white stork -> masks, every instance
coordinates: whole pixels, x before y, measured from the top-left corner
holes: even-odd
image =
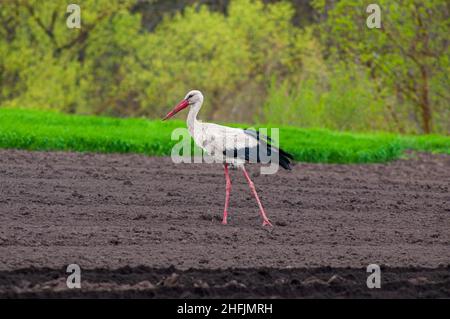
[[[223,163],[226,182],[226,193],[222,224],[227,224],[228,207],[231,188],[231,182],[227,166],[231,165],[241,168],[252,192],[258,204],[261,216],[263,220],[263,226],[273,226],[266,215],[253,183],[250,178],[244,166],[245,163],[260,163],[262,160],[260,151],[263,150],[270,157],[270,161],[278,161],[279,165],[286,169],[290,170],[290,161],[293,157],[279,148],[277,148],[270,144],[271,138],[264,136],[253,130],[247,130],[236,128],[232,128],[211,123],[207,123],[197,120],[197,116],[203,103],[203,96],[201,92],[197,90],[191,90],[178,105],[162,119],[165,120],[170,118],[180,111],[189,106],[190,110],[187,119],[187,124],[189,132],[197,145],[218,162]]]

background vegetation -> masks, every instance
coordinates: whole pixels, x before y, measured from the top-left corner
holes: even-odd
[[[382,17],[382,29],[368,29],[366,23],[368,2],[361,0],[268,1],[236,0],[227,1],[79,0],[82,29],[67,29],[67,1],[7,0],[0,3],[0,106],[47,109],[70,113],[159,118],[191,88],[201,89],[207,97],[201,115],[203,119],[227,122],[252,122],[354,131],[388,131],[408,134],[425,133],[450,134],[449,77],[449,2],[444,0],[379,0]],[[2,119],[2,125],[12,125]]]

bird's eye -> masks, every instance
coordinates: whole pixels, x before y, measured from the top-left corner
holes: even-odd
[[[192,94],[188,96],[188,100],[189,99],[193,97],[193,94]]]

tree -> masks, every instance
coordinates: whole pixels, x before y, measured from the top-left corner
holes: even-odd
[[[138,15],[131,15],[128,9],[135,2],[130,0],[125,1],[91,0],[83,1],[81,7],[81,29],[69,29],[66,24],[67,12],[66,14],[67,2],[62,0],[44,2],[35,0],[11,0],[1,4],[0,17],[0,103],[4,105],[58,109],[69,112],[93,112],[92,104],[99,105],[99,99],[105,101],[113,94],[118,97],[116,89],[125,77],[120,74],[124,68],[114,68],[123,53],[119,48],[123,46],[131,50],[133,37],[137,35],[140,21]],[[106,50],[109,50],[107,59],[105,63]],[[114,99],[111,104],[115,105]],[[97,86],[91,85],[95,82]]]
[[[227,15],[209,9],[205,6],[189,7],[173,16],[168,16],[147,36],[141,39],[142,44],[138,46],[137,56],[143,63],[142,67],[134,72],[140,78],[139,82],[145,81],[145,103],[141,102],[142,114],[162,114],[164,109],[177,101],[184,92],[194,88],[200,88],[208,98],[202,113],[205,118],[239,121],[248,121],[254,114],[261,110],[266,97],[272,76],[283,78],[299,73],[298,51],[293,49],[296,45],[298,29],[291,24],[294,11],[289,3],[278,3],[265,5],[260,1],[236,0],[230,2]]]
[[[405,101],[410,107],[407,115],[415,118],[422,132],[427,133],[449,129],[448,90],[449,81],[448,77],[449,61],[448,39],[449,21],[449,1],[441,0],[420,1],[416,0],[400,0],[396,1],[380,0],[382,29],[369,29],[366,25],[367,14],[366,10],[367,2],[360,0],[342,0],[333,5],[323,0],[316,0],[313,5],[326,16],[321,29],[324,41],[330,46],[330,54],[334,54],[351,63],[357,63],[369,68],[374,81],[380,79],[380,92],[387,87],[397,96],[397,102]],[[399,114],[398,109],[391,108],[391,116],[398,121]]]

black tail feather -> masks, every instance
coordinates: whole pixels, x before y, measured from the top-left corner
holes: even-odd
[[[291,154],[286,152],[280,148],[278,149],[281,155],[282,155],[292,160],[294,160],[293,154],[292,156]]]
[[[279,164],[282,167],[287,170],[291,170],[291,165],[290,167],[291,162],[288,158],[293,159],[291,155],[285,152],[280,149]]]

